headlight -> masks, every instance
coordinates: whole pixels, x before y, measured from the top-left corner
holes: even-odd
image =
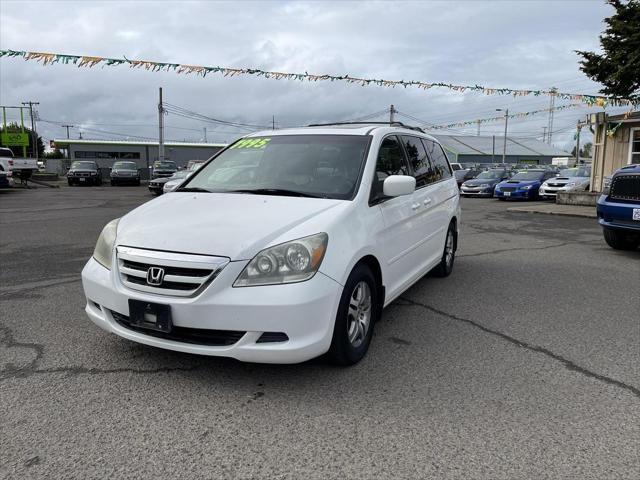
[[[310,279],[314,276],[321,264],[327,247],[328,237],[327,233],[319,233],[314,235],[295,240],[268,248],[260,252],[250,261],[234,283],[233,287],[241,287],[302,282]]]
[[[520,189],[524,190],[528,190],[532,188],[534,186],[530,185],[528,185],[520,187]]]
[[[91,171],[90,175],[94,176],[98,174],[96,172],[92,172]]]
[[[575,187],[578,184],[574,182],[569,182],[571,183],[568,183],[564,186],[567,188]]]
[[[93,253],[95,260],[106,268],[110,270],[112,262],[112,255],[114,243],[115,243],[117,227],[119,219],[114,219],[105,226],[99,236]]]

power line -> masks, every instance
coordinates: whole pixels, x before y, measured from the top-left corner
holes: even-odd
[[[203,121],[246,129],[270,129],[270,126],[244,123],[227,121],[208,116],[200,113],[189,110],[179,106],[167,103],[164,102],[165,110],[171,113],[183,116],[199,119]]]

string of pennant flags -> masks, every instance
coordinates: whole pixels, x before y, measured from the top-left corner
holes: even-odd
[[[479,125],[477,124],[494,123],[500,121],[504,121],[506,115],[504,115],[494,117],[484,118],[474,120],[462,121],[454,123],[437,125],[429,125],[425,127],[426,129],[435,130],[455,128]],[[507,116],[509,119],[516,118],[523,118],[542,113],[547,113],[553,111],[558,111],[573,108],[585,106],[585,104],[579,103],[573,103],[554,107],[530,111],[514,113]]]
[[[127,66],[155,72],[172,71],[178,74],[193,74],[204,77],[210,74],[219,74],[225,77],[231,77],[248,75],[278,80],[293,80],[315,82],[343,82],[365,86],[375,85],[381,87],[414,87],[425,90],[436,88],[443,88],[459,93],[476,92],[488,95],[537,96],[552,96],[564,100],[580,102],[587,105],[600,107],[637,105],[634,101],[624,98],[560,92],[553,88],[548,90],[536,90],[486,87],[479,85],[459,85],[441,82],[429,82],[409,80],[394,80],[356,77],[347,74],[343,75],[280,72],[251,68],[232,68],[216,66],[207,66],[129,59],[125,57],[119,58],[39,52],[1,49],[0,58],[21,58],[25,60],[38,62],[45,66],[54,64],[75,65],[80,68]]]

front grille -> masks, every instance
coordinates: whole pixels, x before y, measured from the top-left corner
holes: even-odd
[[[182,254],[118,246],[117,251],[118,267],[121,281],[125,286],[134,290],[164,295],[187,297],[195,296],[214,280],[228,262],[229,258],[202,255]],[[159,284],[150,283],[148,279],[149,271],[153,268],[158,273],[157,269],[161,269],[161,274]]]
[[[222,330],[201,329],[173,326],[170,332],[163,332],[142,328],[137,326],[131,325],[129,317],[114,311],[111,311],[112,318],[120,325],[127,329],[151,336],[179,342],[201,345],[212,346],[228,346],[233,345],[239,341],[246,333],[245,331]]]
[[[548,186],[553,187],[558,187],[556,188],[562,187],[566,184],[560,183],[549,183]]]
[[[501,191],[506,192],[512,192],[516,191],[517,188],[515,187],[503,187],[502,186]]]
[[[628,174],[630,175],[619,175],[613,178],[610,189],[609,197],[614,200],[633,201],[640,201],[640,175]]]

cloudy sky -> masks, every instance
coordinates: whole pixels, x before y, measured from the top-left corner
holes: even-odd
[[[460,1],[354,2],[340,1],[289,2],[85,1],[0,1],[0,48],[7,49],[142,59],[180,63],[355,76],[546,90],[553,86],[565,92],[596,93],[600,88],[579,72],[576,49],[597,51],[604,18],[614,11],[602,1]],[[66,137],[62,123],[72,124],[71,137],[98,138],[157,137],[157,89],[162,85],[166,102],[212,117],[250,124],[271,124],[273,115],[278,126],[353,119],[381,111],[394,104],[399,112],[436,125],[495,116],[497,107],[516,113],[548,108],[548,97],[485,96],[477,93],[460,94],[441,89],[362,87],[338,83],[313,83],[255,78],[198,77],[117,67],[85,69],[61,65],[44,67],[34,62],[4,58],[0,60],[0,105],[15,105],[27,100],[40,101],[38,129],[45,139]],[[202,141],[206,126],[208,141],[230,141],[247,131],[168,114],[166,120],[168,140]],[[576,121],[595,109],[580,107],[555,113],[553,144],[571,150]],[[509,135],[541,138],[548,117],[544,114],[509,121]],[[500,134],[505,125],[499,122],[481,126],[481,134]],[[476,127],[451,129],[445,132],[476,135]],[[408,123],[418,123],[405,117],[397,117]]]

